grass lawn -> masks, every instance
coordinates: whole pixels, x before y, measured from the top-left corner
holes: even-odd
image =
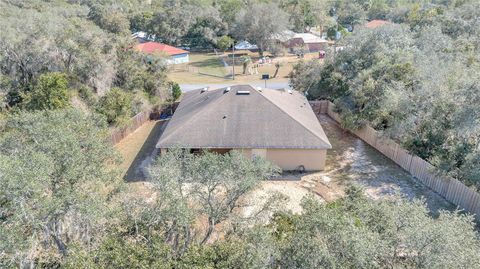
[[[227,71],[220,59],[215,53],[191,53],[189,57],[189,63],[188,65],[196,71],[205,75],[214,77],[223,78],[228,75]],[[184,65],[177,68],[175,66],[173,72],[177,72],[178,69],[183,71],[187,67]]]
[[[243,73],[243,68],[241,60],[241,55],[247,55],[251,57],[253,64],[258,63],[259,57],[258,53],[240,51],[235,53],[235,81],[232,81],[231,75],[232,71],[233,59],[232,54],[228,53],[221,55],[230,66],[225,68],[218,57],[213,53],[191,53],[189,67],[191,68],[198,69],[198,72],[194,71],[186,71],[186,66],[175,68],[169,72],[168,77],[172,80],[180,84],[219,84],[226,83],[239,84],[257,82],[262,82],[261,78],[262,74],[268,74],[272,77],[276,71],[275,62],[280,62],[281,66],[276,78],[271,78],[272,82],[284,82],[288,80],[288,77],[294,66],[300,59],[294,55],[288,55],[281,57],[271,57],[272,63],[260,65],[258,69],[258,74],[249,75]],[[305,60],[315,59],[318,54],[316,53],[305,54]]]
[[[122,175],[126,181],[131,182],[142,180],[144,179],[141,170],[142,162],[147,158],[152,155],[156,145],[166,123],[161,121],[148,121],[140,127],[134,132],[115,145],[115,147],[120,153],[123,159],[123,163],[118,167],[122,171]]]

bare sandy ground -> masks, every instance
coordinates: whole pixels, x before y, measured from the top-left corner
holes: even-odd
[[[355,136],[342,130],[333,119],[325,115],[320,115],[319,119],[334,149],[328,151],[325,170],[316,173],[300,174],[287,173],[281,177],[285,180],[266,181],[249,196],[250,203],[260,202],[264,200],[263,195],[271,190],[276,190],[291,198],[288,202],[284,204],[284,208],[296,212],[301,211],[300,203],[303,197],[309,193],[313,193],[323,201],[332,201],[343,196],[346,188],[352,183],[362,186],[366,195],[373,199],[395,199],[399,197],[404,197],[408,199],[424,199],[431,212],[435,215],[440,210],[452,210],[456,207],[428,188],[417,181],[409,174],[400,167],[364,142]]]

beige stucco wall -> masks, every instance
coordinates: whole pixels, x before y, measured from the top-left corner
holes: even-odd
[[[303,165],[307,171],[315,171],[324,169],[326,156],[326,150],[304,149],[260,149],[254,148],[252,149],[238,149],[246,158],[251,159],[257,156],[264,158],[275,164],[284,170],[294,170],[298,169],[300,165]],[[229,151],[231,149],[209,149],[210,151],[223,154]]]
[[[294,170],[298,169],[300,165],[303,165],[307,171],[315,171],[324,169],[327,150],[315,149],[235,149],[240,151],[245,157],[250,159],[256,156],[262,157],[275,164],[283,170]],[[209,151],[215,152],[221,154],[227,153],[230,149],[209,149]],[[165,153],[167,149],[160,149],[161,154]]]
[[[326,152],[328,150],[312,149],[267,149],[266,159],[277,165],[284,170],[293,170],[297,169],[301,165],[305,166],[305,170],[310,171],[323,170],[325,166]]]

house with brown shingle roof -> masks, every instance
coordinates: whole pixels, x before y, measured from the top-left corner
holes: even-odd
[[[240,150],[248,159],[259,155],[274,163],[284,170],[290,170],[303,169],[312,171],[324,169],[327,150],[331,149],[331,145],[310,105],[304,95],[299,92],[290,90],[277,90],[261,88],[255,88],[249,85],[238,85],[214,90],[200,89],[186,93],[159,140],[156,146],[162,153],[171,148],[183,148],[199,151],[205,150],[223,153],[233,150]]]

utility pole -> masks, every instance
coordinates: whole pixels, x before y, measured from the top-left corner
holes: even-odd
[[[235,42],[234,40],[232,47],[232,58],[233,62],[232,67],[232,80],[235,80]]]

